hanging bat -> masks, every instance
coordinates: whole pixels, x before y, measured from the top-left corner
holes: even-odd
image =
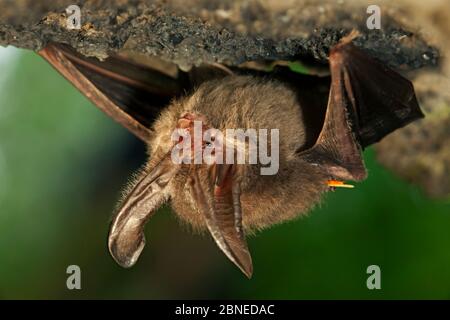
[[[367,176],[361,152],[365,147],[378,141],[391,132],[423,116],[418,104],[411,82],[373,58],[352,44],[352,37],[346,37],[330,50],[329,61],[330,77],[320,77],[297,74],[282,67],[271,73],[242,68],[210,65],[193,69],[189,72],[176,71],[169,74],[155,64],[141,63],[127,57],[116,55],[102,61],[82,56],[69,47],[59,44],[50,44],[39,53],[96,105],[147,144],[151,157],[126,191],[111,224],[108,245],[112,257],[123,267],[134,266],[145,244],[144,226],[162,204],[169,201],[178,217],[198,230],[208,230],[220,249],[247,277],[251,277],[253,270],[252,261],[246,240],[248,234],[294,218],[306,212],[319,202],[324,193],[336,187],[347,186],[346,180],[362,181]],[[210,129],[222,132],[229,128],[279,130],[279,169],[275,175],[260,175],[261,163],[247,164],[225,163],[218,161],[208,163],[175,163],[172,155],[183,139],[173,140],[174,129],[191,134],[196,123],[201,123],[201,133]],[[200,150],[194,150],[194,154],[205,152],[214,140],[206,140],[199,134]],[[249,146],[246,140],[241,147]]]

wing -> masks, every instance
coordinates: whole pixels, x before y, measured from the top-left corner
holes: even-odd
[[[110,57],[103,61],[83,56],[70,47],[62,44],[50,44],[38,53],[54,67],[82,93],[104,112],[138,137],[144,141],[148,141],[151,124],[162,108],[168,104],[171,99],[184,93],[191,86],[185,73],[180,72],[176,78],[147,66],[119,56]]]
[[[371,58],[365,53],[350,43],[350,38],[343,40],[330,51],[331,84],[328,103],[323,126],[315,145],[309,149],[303,151],[299,154],[308,161],[323,167],[332,177],[345,180],[363,180],[366,176],[366,172],[361,154],[361,149],[380,140],[389,133],[423,116],[416,99],[412,83],[394,71],[377,61]]]
[[[363,148],[379,141],[384,137],[395,130],[404,126],[415,120],[424,117],[417,100],[412,82],[376,60],[372,58],[350,43],[344,42],[335,47],[331,52],[330,59],[332,77],[336,76],[340,84],[342,82],[347,101],[351,106],[349,111],[352,115],[355,129],[359,143]],[[338,85],[333,77],[333,85]]]

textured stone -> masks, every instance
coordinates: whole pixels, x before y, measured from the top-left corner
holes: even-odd
[[[312,59],[322,63],[326,62],[329,48],[352,29],[358,29],[362,34],[357,43],[375,57],[396,68],[415,69],[427,65],[435,65],[438,60],[438,50],[427,45],[418,35],[404,29],[395,19],[386,14],[383,18],[383,29],[372,31],[365,28],[367,6],[354,6],[342,1],[290,1],[280,4],[276,1],[209,1],[203,0],[181,1],[177,0],[165,1],[124,0],[120,1],[77,1],[82,11],[82,30],[67,30],[66,25],[67,14],[64,9],[74,1],[56,0],[47,1],[21,0],[1,0],[0,5],[0,44],[38,50],[51,41],[69,44],[83,54],[103,58],[124,48],[141,53],[152,55],[177,63],[184,69],[206,62],[216,62],[235,65],[248,61],[266,59],[275,60]]]

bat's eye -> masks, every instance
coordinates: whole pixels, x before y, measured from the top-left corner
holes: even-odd
[[[213,145],[213,143],[209,142],[205,142],[205,146],[208,147],[212,147]]]

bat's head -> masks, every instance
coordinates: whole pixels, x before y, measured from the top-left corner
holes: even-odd
[[[146,222],[159,206],[169,199],[178,204],[178,214],[196,228],[209,230],[214,239],[227,256],[250,278],[252,271],[252,264],[242,227],[242,214],[240,198],[245,170],[244,165],[226,163],[225,159],[226,155],[224,139],[221,131],[211,126],[205,115],[191,110],[187,111],[184,104],[175,102],[160,118],[155,125],[155,134],[150,144],[152,156],[148,164],[122,202],[112,225],[109,238],[109,248],[112,255],[119,264],[125,267],[130,267],[135,263],[145,244],[143,229]]]
[[[127,190],[112,224],[109,239],[109,248],[113,256],[120,265],[128,267],[135,263],[145,244],[143,232],[144,225],[160,205],[170,199],[172,206],[177,214],[196,229],[208,230],[222,251],[249,277],[252,272],[252,264],[245,237],[245,232],[266,227],[295,217],[318,201],[320,193],[325,189],[324,184],[325,179],[316,168],[296,157],[295,153],[304,143],[302,116],[295,93],[279,83],[259,80],[248,77],[230,77],[221,81],[206,83],[191,95],[175,101],[163,111],[153,127],[153,136],[149,142],[150,160],[131,188]],[[238,131],[230,133],[229,129],[243,129],[246,134],[240,140]],[[271,159],[262,163],[262,155],[268,156],[263,160]]]

